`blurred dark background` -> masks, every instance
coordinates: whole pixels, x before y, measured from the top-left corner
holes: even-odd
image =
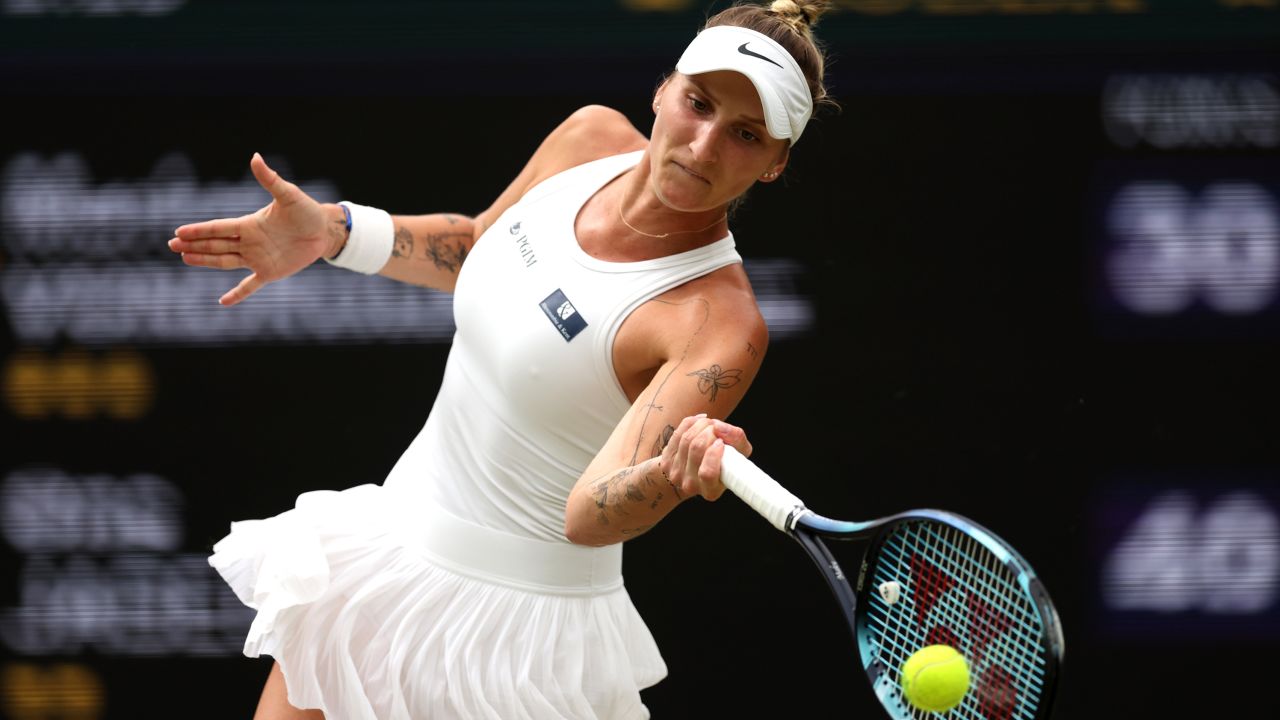
[[[829,87],[844,109],[811,123],[782,182],[753,190],[732,226],[772,331],[766,369],[733,419],[749,430],[760,463],[823,515],[862,518],[926,505],[968,514],[1018,547],[1042,577],[1062,611],[1068,650],[1054,717],[1068,719],[1275,713],[1262,691],[1280,634],[1280,149],[1280,9],[1276,0],[839,0],[817,30],[830,52]],[[542,137],[581,104],[610,104],[647,131],[651,92],[716,3],[646,0],[439,3],[168,0],[3,0],[0,4],[0,70],[5,126],[0,141],[0,714],[13,718],[249,717],[271,661],[238,654],[250,616],[203,560],[231,521],[281,513],[301,491],[379,482],[423,423],[438,386],[452,329],[447,296],[318,265],[230,310],[214,302],[240,275],[187,268],[163,246],[179,223],[251,212],[266,201],[246,169],[253,151],[322,200],[348,199],[400,213],[482,211],[516,174]],[[825,587],[800,550],[731,496],[714,505],[690,503],[626,549],[627,588],[661,644],[672,675],[644,694],[655,718],[789,716],[830,710],[871,719],[877,710]]]

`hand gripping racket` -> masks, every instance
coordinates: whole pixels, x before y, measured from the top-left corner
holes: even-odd
[[[818,566],[841,607],[876,697],[894,720],[921,720],[938,716],[954,720],[1034,720],[1048,717],[1065,646],[1058,616],[1047,592],[1027,562],[1003,540],[968,518],[940,510],[919,509],[861,522],[834,520],[813,513],[796,497],[739,452],[726,445],[722,465],[722,483],[777,528],[794,538]],[[960,704],[941,714],[912,707],[902,695],[899,676],[902,665],[914,651],[932,644],[947,644],[962,652],[970,667],[970,688]],[[867,540],[855,584],[851,584],[822,540]]]

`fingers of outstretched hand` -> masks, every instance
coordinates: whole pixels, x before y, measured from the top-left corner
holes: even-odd
[[[241,223],[244,218],[224,218],[189,224],[178,227],[174,232],[177,239],[186,240],[191,240],[213,238],[226,238],[230,239],[239,238],[241,233]]]
[[[220,304],[227,306],[235,305],[247,298],[259,289],[265,284],[255,272],[244,278],[237,286],[226,293],[219,300]]]
[[[221,269],[234,269],[247,266],[240,252],[241,246],[240,240],[224,238],[191,240],[176,237],[169,240],[168,247],[174,252],[180,253],[185,264],[194,266]]]
[[[297,186],[286,180],[278,173],[269,167],[259,153],[254,153],[250,163],[251,170],[260,185],[270,193],[274,199],[283,205],[287,205],[295,200],[298,190]]]
[[[247,267],[242,256],[235,253],[223,253],[213,254],[190,252],[183,252],[182,259],[185,264],[193,266],[227,270]]]
[[[184,239],[180,237],[174,237],[168,243],[168,247],[174,252],[186,254],[187,253],[209,254],[240,253],[241,241],[235,238],[193,239]]]

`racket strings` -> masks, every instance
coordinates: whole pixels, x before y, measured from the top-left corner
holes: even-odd
[[[953,572],[969,583],[960,583],[965,591],[965,608],[944,607],[944,612],[957,610],[968,614],[955,618],[956,612],[950,612],[950,620],[967,620],[967,641],[975,660],[981,661],[993,641],[1007,650],[1032,648],[1036,659],[1043,664],[1039,651],[1043,628],[1040,616],[1019,586],[1014,583],[1012,574],[1003,563],[973,538],[953,529],[946,528],[952,537],[946,538],[939,534],[936,527],[921,523],[917,529],[932,536],[920,542],[921,550],[914,556],[927,563],[931,544],[948,547],[944,572]],[[982,586],[982,592],[974,592],[974,586]]]
[[[1012,709],[1018,698],[1012,683],[1020,681],[1021,686],[1039,693],[1042,678],[1035,672],[1034,660],[1039,659],[1039,631],[1033,628],[1031,636],[1020,638],[1009,630],[1017,630],[1014,618],[1022,619],[1022,630],[1028,630],[1025,613],[1018,611],[1031,609],[1030,603],[1016,603],[1023,595],[1008,578],[1012,577],[1002,562],[971,537],[956,530],[921,523],[912,528],[915,534],[905,546],[918,563],[928,562],[927,558],[934,558],[942,568],[960,578],[959,586],[961,595],[949,595],[948,598],[964,597],[963,604],[953,600],[941,604],[938,627],[960,626],[960,647],[966,650],[974,671],[973,682],[980,691],[968,697],[977,701],[979,716],[994,719],[1015,716]],[[1034,653],[1031,658],[1019,657],[1029,647]],[[990,660],[993,655],[1006,661],[998,664]]]
[[[922,645],[940,641],[967,649],[974,667],[975,683],[982,691],[969,696],[970,704],[977,703],[977,717],[995,718],[1014,717],[1012,706],[1017,694],[1012,688],[1013,676],[1001,667],[982,661],[994,650],[1008,656],[1010,648],[1004,632],[1011,623],[1008,616],[956,581],[941,568],[948,568],[951,573],[964,576],[970,589],[983,586],[995,565],[973,565],[974,550],[953,542],[943,546],[947,551],[943,557],[921,553],[919,538],[909,544],[896,560],[902,575],[912,577],[913,611],[908,615],[905,604],[898,618],[899,645],[904,645],[889,662],[895,670],[905,656]],[[925,615],[937,620],[921,643],[919,635],[927,625]],[[967,600],[962,604],[950,599],[952,587]],[[965,709],[962,704],[952,715],[963,717]],[[941,594],[945,594],[949,601],[938,603]],[[924,712],[918,711],[911,714],[925,717]],[[965,572],[957,572],[957,568],[965,568]]]
[[[957,529],[930,522],[919,521],[900,524],[883,543],[872,578],[877,585],[894,580],[905,590],[893,607],[873,593],[867,616],[878,659],[887,672],[879,680],[896,691],[899,670],[909,655],[927,644],[945,643],[958,648],[970,662],[972,691],[946,716],[958,720],[1033,718],[1044,688],[1045,661],[1041,643],[1045,627],[1036,607],[1012,570],[977,540]],[[929,718],[934,714],[903,704],[904,717]]]

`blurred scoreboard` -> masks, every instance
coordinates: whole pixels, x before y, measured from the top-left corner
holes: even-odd
[[[1161,72],[1116,72],[1103,82],[1097,102],[1104,141],[1082,208],[1086,227],[1088,308],[1101,351],[1096,355],[1103,387],[1121,387],[1128,376],[1134,402],[1148,405],[1129,417],[1147,417],[1147,427],[1127,423],[1106,428],[1133,437],[1127,448],[1122,435],[1113,441],[1121,460],[1101,469],[1089,501],[1089,584],[1098,589],[1089,602],[1095,637],[1123,645],[1266,647],[1280,638],[1280,459],[1265,438],[1280,429],[1254,408],[1273,404],[1279,382],[1265,360],[1280,336],[1280,80],[1273,60],[1243,71],[1203,72],[1177,65]],[[1182,437],[1159,452],[1139,437],[1175,425]]]
[[[1107,80],[1101,99],[1104,128],[1115,148],[1100,165],[1092,208],[1095,301],[1103,329],[1113,338],[1259,338],[1280,336],[1280,162],[1280,77],[1275,74],[1164,74],[1117,75]]]
[[[1274,473],[1251,477],[1238,471],[1224,470],[1199,476],[1184,471],[1108,477],[1093,505],[1091,527],[1096,573],[1092,579],[1099,591],[1093,608],[1099,623],[1093,631],[1105,637],[1162,645],[1238,643],[1272,647],[1280,636],[1280,485]]]

